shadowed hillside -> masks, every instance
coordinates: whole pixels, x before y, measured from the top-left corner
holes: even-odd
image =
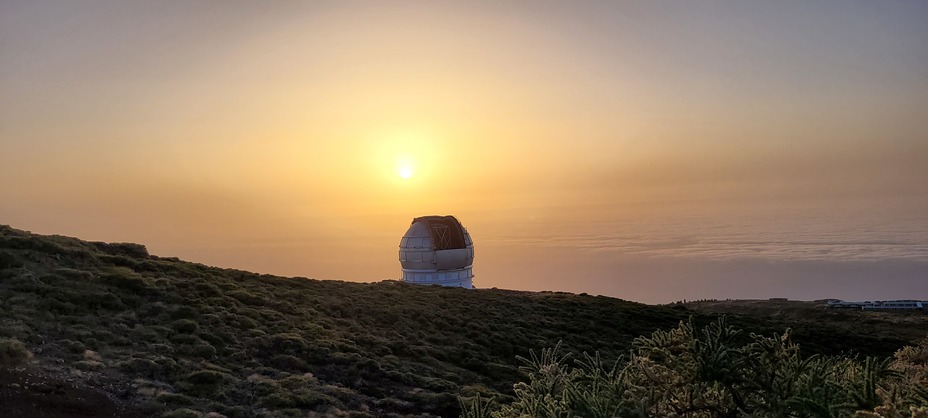
[[[562,349],[575,353],[599,351],[607,362],[627,353],[634,337],[673,327],[691,315],[697,325],[712,322],[716,314],[692,311],[682,306],[652,306],[599,296],[416,286],[392,281],[368,284],[279,277],[219,268],[149,255],[143,245],[88,242],[62,236],[39,236],[0,225],[0,342],[7,340],[10,353],[27,349],[33,355],[4,356],[0,370],[18,375],[29,372],[60,384],[48,392],[78,384],[77,390],[95,390],[115,403],[111,409],[126,408],[139,415],[194,416],[213,411],[230,417],[331,415],[340,416],[456,416],[459,412],[458,398],[481,394],[511,400],[512,384],[524,378],[515,357],[535,348],[552,347],[562,340]],[[772,334],[793,325],[792,338],[802,346],[804,355],[851,353],[888,356],[903,345],[914,343],[913,332],[861,333],[837,320],[818,322],[731,315],[728,322],[755,333]]]
[[[881,311],[877,310],[865,311],[858,309],[829,309],[824,301],[804,301],[773,299],[771,300],[711,300],[687,302],[682,305],[689,309],[704,313],[764,317],[798,326],[805,324],[825,323],[837,327],[844,328],[846,332],[854,332],[871,335],[879,338],[916,340],[928,334],[928,314],[923,310]]]

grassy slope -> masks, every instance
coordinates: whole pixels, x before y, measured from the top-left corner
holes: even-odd
[[[92,243],[59,236],[39,236],[0,225],[0,337],[17,337],[36,353],[34,362],[50,370],[123,383],[130,390],[122,395],[139,404],[142,412],[156,414],[184,407],[200,411],[217,411],[230,416],[305,416],[307,411],[358,416],[425,415],[456,416],[458,396],[479,393],[506,396],[520,376],[516,356],[563,341],[565,349],[576,352],[599,350],[607,358],[616,358],[628,350],[634,337],[672,326],[692,315],[698,324],[710,321],[714,314],[694,312],[684,307],[650,306],[612,298],[546,292],[538,293],[497,290],[470,290],[409,285],[393,282],[368,284],[275,277],[151,256],[140,245]],[[767,335],[794,324],[794,336],[807,353],[835,354],[849,351],[884,356],[915,340],[905,333],[865,334],[840,324],[784,321],[734,315],[730,324]]]
[[[823,325],[836,330],[835,335],[869,335],[873,341],[885,341],[891,343],[900,339],[914,343],[928,334],[928,315],[923,311],[866,311],[847,309],[828,309],[825,302],[782,300],[713,300],[688,302],[682,305],[693,311],[709,314],[720,314],[767,318],[775,322],[787,323],[800,332],[800,339],[809,334],[808,342],[802,347],[808,349],[810,344],[826,344],[812,338],[814,330]],[[849,351],[861,351],[861,346],[854,344],[867,344],[863,341],[856,341],[848,344]],[[866,354],[883,355],[876,345],[870,349],[863,350]],[[826,345],[823,350],[830,351]]]

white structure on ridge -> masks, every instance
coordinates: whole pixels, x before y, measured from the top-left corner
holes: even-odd
[[[832,308],[857,309],[866,310],[923,310],[928,305],[928,301],[914,300],[869,301],[853,301],[831,300],[827,302],[827,307]]]
[[[453,287],[473,288],[472,280],[474,276],[472,270],[474,255],[474,247],[470,235],[460,222],[454,216],[424,216],[413,219],[411,225],[401,240],[399,247],[399,258],[402,268],[404,282],[418,284],[434,284]]]

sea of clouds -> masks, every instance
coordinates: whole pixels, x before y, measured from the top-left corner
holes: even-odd
[[[511,245],[545,247],[565,247],[599,252],[656,257],[680,257],[707,260],[763,259],[777,261],[884,261],[893,260],[928,261],[928,217],[913,216],[908,218],[878,219],[842,219],[822,217],[803,218],[728,219],[698,218],[694,217],[587,222],[579,221],[553,223],[544,228],[531,230],[526,226],[507,235],[489,236],[483,243],[493,245]]]
[[[741,299],[780,297],[807,300],[830,298],[869,300],[906,299],[928,299],[928,217],[918,214],[887,216],[847,216],[814,216],[804,212],[799,216],[780,214],[761,216],[669,216],[605,220],[573,219],[547,223],[543,220],[512,222],[474,236],[478,254],[475,266],[477,286],[538,290],[559,290],[607,295],[649,303],[665,303],[679,300],[736,298]]]

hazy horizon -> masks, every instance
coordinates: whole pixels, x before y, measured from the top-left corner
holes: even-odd
[[[455,214],[475,238],[477,287],[586,292],[651,303],[703,298],[887,299],[928,298],[928,52],[928,3],[918,1],[728,2],[411,2],[257,3],[241,1],[159,2],[92,0],[66,2],[13,0],[0,3],[0,223],[40,233],[146,244],[153,254],[272,274],[372,282],[401,276],[396,248],[412,217],[430,214]]]

